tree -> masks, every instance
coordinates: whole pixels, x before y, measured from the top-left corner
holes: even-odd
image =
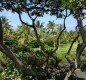
[[[80,1],[76,0],[72,1],[73,0],[66,0],[68,1],[62,0],[63,7],[71,12],[69,13],[73,15],[73,16],[77,21],[77,23],[76,30],[78,34],[72,42],[67,54],[68,55],[69,55],[74,42],[78,39],[79,36],[81,36],[83,41],[77,45],[76,55],[75,62],[74,64],[73,62],[73,67],[72,68],[69,72],[69,73],[66,77],[65,80],[68,80],[68,77],[67,76],[70,76],[78,66],[80,62],[80,57],[83,51],[86,46],[85,44],[86,44],[85,40],[86,38],[84,30],[84,26],[83,25],[82,20],[86,18],[85,17],[86,13],[85,13],[82,11],[86,9],[86,1],[84,0],[78,0]],[[72,62],[68,59],[67,55],[66,57],[69,62],[70,63]]]
[[[1,0],[0,2],[1,8],[0,6],[0,11],[4,9],[8,10],[12,10],[12,12],[16,12],[19,16],[20,21],[27,26],[31,27],[32,28],[33,28],[38,44],[40,49],[41,53],[45,59],[43,61],[41,58],[41,62],[39,64],[41,67],[39,71],[38,72],[32,71],[34,70],[28,69],[30,68],[22,63],[15,55],[13,55],[15,54],[10,51],[9,50],[2,42],[1,49],[1,51],[7,55],[12,61],[13,59],[13,61],[23,72],[24,73],[29,75],[30,77],[30,75],[34,77],[34,76],[40,78],[41,75],[41,77],[45,77],[49,78],[49,76],[47,76],[51,73],[48,71],[48,66],[49,62],[48,64],[50,58],[53,57],[54,57],[53,54],[57,49],[58,48],[58,44],[57,42],[57,46],[54,47],[56,48],[51,51],[46,51],[46,50],[42,44],[41,45],[40,37],[39,37],[35,23],[36,18],[42,16],[43,16],[44,12],[47,13],[47,12],[51,12],[51,14],[55,14],[56,13],[52,13],[56,10],[60,10],[58,9],[59,7],[59,3],[61,1],[56,0],[53,1],[47,0],[39,1],[33,0],[35,1],[27,0],[29,1],[25,0],[19,0],[21,1],[16,0],[12,0],[7,2],[8,1]],[[27,13],[29,17],[32,21],[32,23],[30,26],[29,23],[24,22],[21,17],[22,16],[22,12],[23,12]],[[54,4],[56,5],[54,6],[53,7],[54,1],[57,3],[58,3],[58,4]],[[60,11],[55,12],[57,13]],[[51,8],[48,7],[50,6]],[[58,40],[57,41],[58,43]]]
[[[24,44],[29,41],[30,35],[30,28],[27,26],[23,24],[19,26],[18,25],[18,29],[16,31],[18,35],[20,35],[18,39],[19,39],[20,44]]]
[[[37,21],[36,21],[35,25],[37,29],[38,33],[38,34],[40,38],[41,39],[43,35],[43,28],[44,26],[42,22],[41,24],[39,20]]]
[[[1,17],[2,23],[3,28],[2,26],[3,30],[3,35],[4,43],[9,46],[13,44],[15,45],[16,42],[17,44],[16,38],[15,40],[14,30],[13,30],[11,25],[9,23],[8,19],[5,17],[3,16]]]
[[[59,29],[60,29],[59,27],[62,27],[60,25],[56,25],[54,21],[49,21],[47,25],[47,35],[48,37],[47,37],[50,41],[49,41],[52,45],[55,48],[56,45],[56,39],[62,29],[60,30]],[[51,43],[51,42],[53,42]],[[48,42],[48,41],[47,41]],[[53,44],[52,43],[53,43]]]
[[[2,9],[10,10],[17,13],[19,16],[20,21],[24,24],[32,28],[33,28],[35,34],[40,50],[40,51],[44,58],[43,62],[42,60],[42,58],[39,64],[41,67],[39,72],[35,72],[35,71],[28,68],[28,66],[26,67],[13,53],[9,51],[7,47],[3,44],[2,23],[0,24],[1,28],[1,36],[0,34],[2,41],[1,39],[0,50],[4,53],[12,60],[13,60],[14,64],[15,62],[17,66],[25,73],[29,75],[39,77],[41,76],[42,78],[45,77],[50,78],[54,76],[49,73],[52,73],[52,70],[56,69],[57,71],[56,67],[58,66],[53,66],[54,64],[52,61],[51,58],[53,58],[56,62],[55,64],[57,64],[57,61],[58,62],[56,58],[53,54],[55,53],[59,46],[59,40],[62,34],[66,28],[65,22],[67,17],[70,17],[68,16],[73,15],[74,17],[77,21],[77,33],[78,33],[74,40],[73,40],[69,49],[67,53],[66,58],[70,64],[70,68],[69,72],[65,78],[65,80],[68,80],[68,77],[72,76],[71,75],[77,67],[80,61],[80,56],[82,53],[82,52],[86,46],[86,38],[84,30],[84,27],[82,21],[85,17],[86,13],[83,12],[84,9],[86,9],[86,1],[84,0],[39,0],[41,1],[37,0],[9,0],[7,3],[7,0],[1,0],[0,3],[0,11],[4,10]],[[57,38],[56,36],[56,44],[54,48],[50,50],[46,50],[43,45],[42,43],[41,45],[40,37],[39,37],[37,29],[35,24],[36,18],[44,15],[44,13],[50,14],[51,15],[55,15],[57,18],[60,17],[64,19],[63,29],[60,32],[58,36]],[[78,38],[80,35],[82,38],[83,42],[77,46],[75,62],[73,64],[72,62],[68,56],[69,56],[71,49],[74,43]],[[22,16],[21,18],[23,12],[27,13],[29,17],[32,21],[32,24],[30,25],[22,20]],[[52,63],[51,65],[49,62],[50,60]],[[41,62],[42,62],[44,63],[42,65]],[[62,12],[64,11],[65,13]],[[56,77],[56,72],[55,75]],[[50,68],[50,72],[49,70]]]
[[[50,34],[53,39],[54,46],[55,48],[55,33],[54,35],[55,31],[55,25],[54,21],[52,22],[53,21],[49,21],[47,25],[49,32],[48,30],[49,36]]]
[[[11,33],[12,36],[12,28],[11,27],[13,26],[9,25],[8,19],[7,18],[2,16],[1,18],[2,20],[2,24],[4,32],[4,35],[7,39],[8,35],[9,37]]]

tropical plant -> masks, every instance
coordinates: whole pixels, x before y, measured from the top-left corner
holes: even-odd
[[[12,31],[13,32],[11,24],[10,26],[9,24],[8,20],[9,21],[6,17],[2,16],[1,19],[2,19],[2,23],[4,34],[5,38],[9,37],[10,36],[12,36]],[[10,35],[10,34],[11,34],[11,35]]]
[[[55,34],[56,30],[56,23],[55,25],[54,21],[49,21],[47,25],[48,35],[49,36],[51,37],[51,41],[53,38],[53,45],[55,48],[56,42],[55,44],[56,40],[55,38],[56,36]]]
[[[18,40],[20,44],[24,44],[29,41],[31,36],[30,35],[30,28],[27,26],[23,24],[19,26],[18,25],[18,29],[16,31],[19,37],[18,36]]]

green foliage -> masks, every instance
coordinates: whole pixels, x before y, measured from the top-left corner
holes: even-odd
[[[37,41],[38,40],[34,40],[29,42],[28,41],[27,46],[29,46],[33,48],[38,48],[39,47]]]
[[[8,1],[6,0],[1,0],[0,2],[1,8],[0,6],[0,11],[2,11],[4,7],[6,10],[12,10],[10,11],[14,12],[22,14],[20,13],[25,12],[27,13],[27,11],[30,11],[30,15],[33,16],[39,16],[39,17],[44,15],[44,13],[46,13],[50,12],[51,15],[57,15],[59,17],[60,12],[58,12],[62,10],[59,9],[61,2],[61,0],[28,0],[30,1],[24,0],[11,0],[7,2],[9,3],[5,3]],[[46,2],[46,6],[45,4]],[[31,9],[28,9],[29,8]]]
[[[48,46],[47,43],[44,47],[46,51],[51,52],[53,48],[52,46]]]
[[[85,2],[86,4],[85,0],[62,0],[63,7],[67,9],[72,9],[77,7],[78,6],[86,5]]]
[[[86,71],[86,62],[82,63],[81,63],[80,67],[82,71]]]
[[[44,42],[44,44],[45,44],[52,47],[53,46],[53,42],[52,38],[48,36]]]
[[[18,70],[19,69],[14,68],[12,69],[10,68],[14,65],[10,66],[11,67],[8,66],[7,68],[3,69],[3,70],[0,74],[0,80],[22,80],[21,77],[22,76]]]
[[[13,46],[12,52],[13,51],[15,53],[23,52],[24,53],[29,52],[29,54],[32,50],[30,49],[32,48],[26,45],[16,45],[18,46]]]
[[[30,40],[31,37],[30,32],[30,28],[27,26],[23,24],[22,24],[19,26],[18,27],[16,31],[18,33],[16,33],[18,36],[18,42],[21,44],[26,44],[26,42]]]
[[[22,75],[20,70],[17,69],[9,58],[7,58],[4,54],[0,52],[0,80],[21,80]]]
[[[11,46],[11,45],[15,46],[16,45],[17,46],[18,45],[18,41],[16,40],[10,39],[9,37],[5,39],[4,40],[5,45]]]
[[[82,53],[81,58],[81,59],[83,62],[86,61],[86,48],[85,48]]]

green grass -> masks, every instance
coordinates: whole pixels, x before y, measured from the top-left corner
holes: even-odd
[[[72,43],[68,43],[66,44],[60,45],[58,51],[61,52],[67,52],[71,44]],[[74,44],[71,51],[75,51],[77,46],[77,43],[74,43]]]
[[[60,46],[56,53],[58,58],[62,59],[62,61],[66,61],[66,60],[65,56],[71,44],[72,43],[69,43],[61,45]],[[74,44],[71,50],[70,54],[70,58],[73,59],[74,57],[77,45],[77,43],[74,43]]]
[[[60,46],[56,53],[58,58],[62,60],[62,61],[66,61],[66,60],[65,56],[71,44],[69,42],[68,44],[60,45]],[[75,57],[75,54],[77,46],[77,42],[76,44],[75,42],[71,50],[70,55],[71,56],[69,56],[72,61]],[[81,56],[81,60],[84,61],[86,61],[86,48],[85,48]]]

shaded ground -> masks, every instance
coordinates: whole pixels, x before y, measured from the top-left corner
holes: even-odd
[[[86,80],[86,70],[76,69],[74,72],[74,78],[75,76],[74,80],[76,79],[77,80]],[[63,65],[66,69],[67,68],[70,66],[69,63],[61,63],[58,65],[62,67]]]
[[[75,77],[79,80],[86,80],[86,71],[82,72],[84,71],[81,71],[81,69],[76,69],[75,72]]]

